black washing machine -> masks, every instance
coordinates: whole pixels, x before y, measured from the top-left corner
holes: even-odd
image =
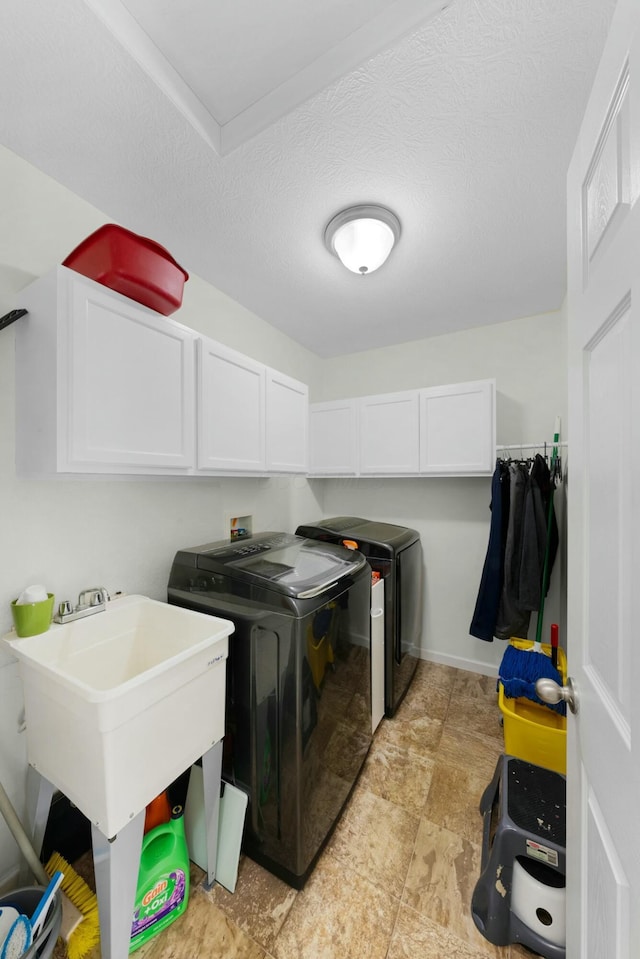
[[[419,532],[410,528],[356,517],[345,516],[328,518],[299,526],[296,533],[305,537],[336,544],[347,543],[365,556],[372,569],[380,574],[385,586],[385,714],[390,717],[394,715],[412,680],[418,661],[417,653],[421,644],[423,595],[423,556]]]
[[[309,540],[291,534],[266,532],[235,542],[215,543],[181,550],[175,555],[168,586],[168,602],[231,620],[236,626],[229,643],[223,775],[246,792],[249,800],[243,847],[248,855],[296,888],[303,887],[354,785],[371,744],[370,655],[370,569],[364,557],[341,546]]]

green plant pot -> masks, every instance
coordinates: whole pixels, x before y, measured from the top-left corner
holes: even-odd
[[[54,602],[54,594],[48,593],[48,600],[27,604],[17,604],[17,600],[11,601],[11,609],[16,632],[19,637],[27,637],[39,634],[48,630],[52,619]]]

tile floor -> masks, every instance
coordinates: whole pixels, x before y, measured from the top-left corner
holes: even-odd
[[[493,678],[421,661],[411,687],[395,717],[384,720],[377,731],[364,768],[346,809],[304,890],[297,892],[245,857],[241,858],[237,888],[233,895],[217,884],[209,891],[202,886],[203,872],[194,866],[189,907],[180,919],[135,953],[137,959],[381,959],[531,959],[533,953],[520,946],[494,947],[478,933],[470,914],[470,901],[480,867],[482,826],[478,805],[482,792],[491,779],[503,742]],[[87,959],[100,959],[97,949]]]

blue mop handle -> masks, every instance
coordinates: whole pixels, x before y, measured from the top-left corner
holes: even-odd
[[[54,898],[56,892],[63,880],[63,873],[59,871],[55,871],[39,902],[37,907],[31,919],[32,939],[35,940],[40,933],[46,921],[50,906]]]

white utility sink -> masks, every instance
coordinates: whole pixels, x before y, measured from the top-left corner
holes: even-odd
[[[145,806],[224,735],[225,691],[225,662],[233,624],[227,620],[138,596],[126,596],[107,604],[105,611],[62,625],[53,624],[47,632],[23,639],[11,634],[4,638],[19,661],[24,686],[29,763],[60,790],[109,838],[115,836]]]

